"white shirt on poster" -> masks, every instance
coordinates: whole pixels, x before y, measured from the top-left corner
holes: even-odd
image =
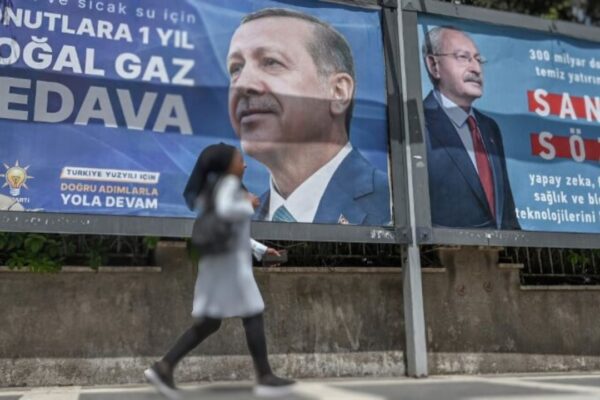
[[[297,222],[306,223],[312,223],[317,212],[320,201],[330,181],[338,168],[344,160],[352,151],[352,145],[348,142],[333,158],[302,183],[286,200],[280,195],[272,178],[270,181],[270,190],[269,211],[267,220],[271,222],[277,209],[284,206]]]
[[[435,89],[434,94],[438,102],[449,118],[454,126],[469,156],[476,171],[477,171],[476,154],[475,156],[474,146],[470,130],[467,121],[468,117],[471,116],[475,117],[472,107],[468,113],[464,111],[464,110],[451,100],[449,99],[440,92]]]

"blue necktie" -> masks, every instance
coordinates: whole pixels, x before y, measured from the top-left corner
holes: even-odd
[[[285,206],[280,206],[275,212],[273,216],[272,221],[277,222],[296,222],[296,220],[293,216],[287,209]]]

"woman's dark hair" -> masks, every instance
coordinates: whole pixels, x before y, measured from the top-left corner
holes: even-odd
[[[222,143],[211,145],[204,149],[200,154],[193,169],[184,191],[183,195],[187,205],[190,210],[194,210],[196,206],[196,201],[199,196],[210,197],[217,182],[221,178],[227,173],[237,149],[236,147]]]

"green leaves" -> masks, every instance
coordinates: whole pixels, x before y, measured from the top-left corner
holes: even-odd
[[[93,269],[98,269],[101,265],[105,265],[108,258],[108,254],[110,250],[110,247],[106,240],[101,236],[94,236],[84,242],[86,245],[82,248],[85,252],[86,257],[87,261],[87,265]]]
[[[12,269],[28,268],[30,271],[51,273],[60,271],[64,260],[64,255],[61,248],[63,243],[58,235],[46,235],[30,233],[0,233],[0,263],[5,265]]]
[[[112,263],[118,265],[149,265],[152,259],[153,251],[160,239],[155,237],[129,237],[107,236],[60,235],[30,233],[0,233],[0,266],[4,265],[12,269],[27,269],[33,272],[50,273],[59,272],[64,264],[75,265],[86,265],[94,269]]]
[[[145,247],[149,250],[154,250],[156,247],[160,239],[161,238],[155,237],[144,237],[143,239],[143,243]]]
[[[49,242],[49,241],[46,237],[39,234],[31,234],[26,237],[24,242],[24,246],[27,251],[32,254],[38,254],[43,248],[45,244]]]
[[[582,23],[591,23],[596,25],[600,24],[600,2],[589,0],[462,0],[462,4],[494,9],[531,15],[553,20],[564,20]],[[455,0],[446,0],[450,2]]]

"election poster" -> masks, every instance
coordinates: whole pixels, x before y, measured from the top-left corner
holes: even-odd
[[[432,224],[439,227],[549,232],[600,233],[600,44],[557,34],[421,13],[418,22],[425,136],[427,151]]]
[[[254,220],[281,222],[386,226],[392,221],[385,71],[380,11],[314,1],[236,0],[13,0],[0,2],[0,209],[10,211],[146,217],[194,217],[196,211],[187,209],[182,193],[199,153],[209,145],[224,142],[242,149],[247,165],[243,184],[260,199]]]

